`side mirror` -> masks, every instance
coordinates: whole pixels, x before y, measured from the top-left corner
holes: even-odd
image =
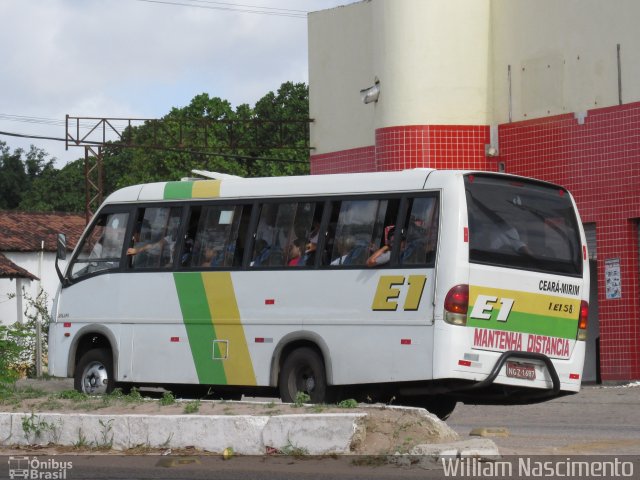
[[[60,260],[65,260],[66,258],[67,253],[66,244],[66,238],[65,234],[61,233],[60,232],[57,236],[57,259]]]
[[[56,258],[55,265],[56,272],[63,287],[69,284],[68,280],[65,278],[58,264],[58,260],[66,260],[67,251],[66,246],[66,238],[64,234],[60,233],[57,236]]]

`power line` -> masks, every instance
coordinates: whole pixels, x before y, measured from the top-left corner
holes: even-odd
[[[235,3],[214,1],[210,0],[184,0],[189,2],[198,3],[221,5],[234,7],[255,8],[264,10],[268,10],[288,12],[293,12],[306,14],[310,12],[307,10],[290,9],[286,8],[273,7],[269,7],[250,5],[241,4]]]
[[[125,147],[128,148],[150,149],[178,153],[186,153],[196,155],[208,156],[237,159],[249,161],[250,160],[255,160],[285,163],[308,163],[307,160],[285,159],[266,157],[259,157],[229,153],[213,152],[209,152],[205,151],[171,147],[155,146],[137,146],[133,147]],[[118,147],[122,148],[122,146],[115,143],[105,145],[105,147]]]
[[[210,152],[199,150],[184,149],[159,146],[138,146],[132,147],[124,146],[125,148],[133,148],[148,149],[178,153],[185,153],[194,155],[211,156],[216,156],[224,158],[231,158],[248,161],[254,160],[283,163],[307,163],[307,160],[283,159],[267,157],[258,157],[228,153],[214,152]],[[23,138],[46,140],[58,141],[65,142],[64,138],[31,135],[8,132],[0,131],[0,135]],[[85,144],[91,144],[96,146],[113,147],[122,148],[123,146],[117,143],[105,144],[101,142],[96,142],[84,141]]]
[[[306,18],[308,12],[299,10],[281,9],[268,9],[271,7],[244,6],[237,4],[227,4],[220,2],[208,2],[204,5],[192,3],[185,3],[177,1],[163,0],[135,0],[140,2],[160,4],[216,10],[255,14],[263,15],[278,16],[293,18]],[[217,6],[211,4],[230,5],[228,6]],[[205,0],[198,0],[202,2]],[[262,9],[260,10],[253,10],[255,9]]]
[[[45,140],[60,141],[64,142],[66,140],[63,138],[51,137],[43,136],[31,135],[15,133],[0,131],[0,135],[2,135],[23,138],[38,139]]]
[[[0,113],[0,120],[3,120],[12,122],[16,122],[34,124],[38,124],[56,126],[65,127],[66,125],[65,120],[54,119],[50,118],[42,117],[36,117],[20,115],[6,114]],[[89,129],[93,127],[93,123],[84,122],[79,125],[81,129]]]
[[[62,120],[40,117],[35,117],[19,115],[4,114],[0,113],[0,119],[11,121],[27,123],[40,124],[54,125],[59,126],[64,126],[65,122]]]

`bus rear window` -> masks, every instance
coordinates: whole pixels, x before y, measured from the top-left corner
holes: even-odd
[[[567,192],[561,188],[519,179],[515,181],[509,178],[475,174],[465,176],[465,184],[468,214],[470,262],[577,276],[582,274],[581,244],[578,226],[573,205]]]

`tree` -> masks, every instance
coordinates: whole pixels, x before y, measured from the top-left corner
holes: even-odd
[[[20,210],[35,211],[48,211],[81,212],[85,209],[84,159],[79,159],[68,163],[62,169],[48,168],[34,179],[19,205]]]
[[[12,154],[4,142],[0,142],[0,208],[5,209],[15,209],[19,205],[22,193],[27,182],[27,177],[22,159],[22,149],[16,149]]]
[[[23,198],[26,198],[33,182],[45,174],[54,170],[54,159],[47,160],[48,154],[43,150],[31,145],[30,149],[26,154],[22,148],[15,149],[12,154],[5,142],[0,141],[0,209],[17,209],[21,203]]]
[[[308,152],[304,149],[308,142],[308,87],[303,83],[286,82],[275,92],[270,92],[260,99],[253,108],[246,104],[240,105],[234,110],[228,101],[203,93],[194,97],[186,107],[174,108],[159,122],[148,122],[141,126],[129,128],[123,135],[123,142],[143,146],[139,148],[122,148],[115,144],[107,147],[104,154],[105,180],[105,189],[122,187],[130,184],[177,179],[189,175],[192,169],[208,170],[243,176],[262,176],[304,174],[308,173]],[[282,144],[296,146],[296,150],[280,148]]]
[[[255,160],[251,166],[254,174],[262,176],[281,175],[296,175],[309,173],[309,166],[308,162],[309,152],[305,148],[309,141],[308,136],[308,119],[309,115],[308,86],[303,83],[286,82],[282,84],[276,93],[270,91],[256,103],[254,110],[255,118],[268,123],[266,128],[260,132],[261,136],[257,139],[256,144],[268,147],[256,152],[255,156],[276,159],[281,161],[273,161]],[[273,143],[275,138],[281,143],[297,147],[294,153],[288,150],[283,150]]]
[[[269,92],[252,107],[246,104],[239,105],[234,110],[228,101],[203,93],[195,96],[187,106],[173,109],[160,121],[148,121],[142,125],[127,128],[123,133],[121,144],[113,143],[106,145],[103,151],[104,191],[105,196],[117,189],[130,185],[158,181],[176,180],[189,175],[192,169],[208,170],[243,176],[276,176],[308,173],[308,87],[303,83],[286,82],[281,85],[277,92]],[[79,159],[58,170],[53,167],[53,160],[48,160],[45,152],[32,146],[26,156],[20,148],[11,154],[4,143],[0,142],[0,208],[52,211],[83,211],[85,199],[84,160]],[[125,145],[138,145],[134,149]]]

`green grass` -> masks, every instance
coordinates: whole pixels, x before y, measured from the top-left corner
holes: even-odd
[[[354,399],[346,399],[341,401],[336,405],[340,408],[347,408],[345,409],[353,408],[357,408],[358,404],[358,402]]]
[[[293,403],[293,407],[298,408],[310,402],[311,398],[307,393],[301,391],[297,391],[296,397]]]
[[[176,403],[175,397],[172,392],[168,391],[164,392],[160,400],[159,399],[159,404],[162,406],[168,406],[172,405]]]
[[[67,390],[57,394],[57,398],[62,399],[71,400],[75,402],[86,401],[91,397],[85,393],[74,390]]]
[[[195,400],[186,403],[183,412],[186,414],[193,414],[198,412],[200,408],[200,400]]]

